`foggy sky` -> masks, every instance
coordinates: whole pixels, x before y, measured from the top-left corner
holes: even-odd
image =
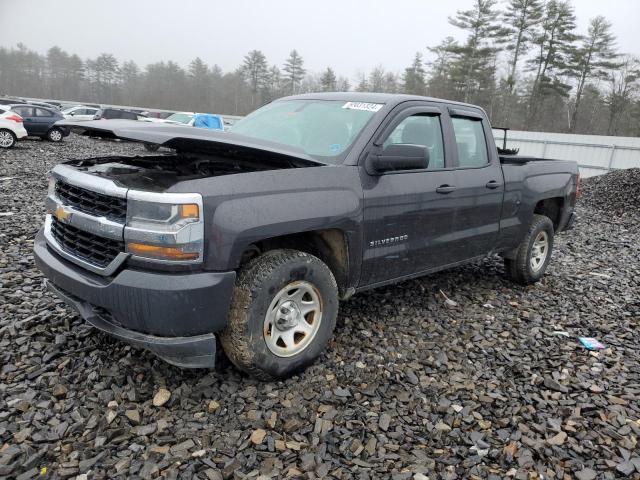
[[[308,72],[319,72],[330,66],[338,73],[352,78],[381,64],[388,70],[400,72],[409,65],[416,51],[426,52],[426,46],[434,46],[449,35],[462,40],[464,33],[447,23],[447,18],[457,10],[470,8],[473,0],[325,0],[314,2],[302,0],[69,0],[58,2],[47,0],[0,0],[0,46],[11,47],[20,42],[41,53],[56,45],[83,58],[94,57],[103,52],[112,53],[121,61],[132,59],[142,66],[159,60],[175,60],[185,67],[197,55],[210,64],[218,64],[226,71],[236,68],[250,49],[260,49],[265,53],[270,64],[282,65],[291,49],[296,48],[302,55]],[[611,20],[621,51],[640,55],[637,30],[640,17],[640,0],[574,0],[579,30],[585,33],[589,18],[601,14]]]

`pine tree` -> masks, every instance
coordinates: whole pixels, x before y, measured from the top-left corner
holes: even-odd
[[[455,56],[451,70],[451,80],[457,91],[461,101],[486,104],[488,95],[495,90],[495,56],[497,49],[492,46],[491,41],[497,38],[501,31],[497,24],[498,14],[494,9],[497,0],[475,0],[474,7],[470,10],[458,11],[455,17],[449,17],[449,23],[468,32],[467,42],[459,46],[452,47],[451,51]]]
[[[577,124],[579,110],[584,90],[588,81],[592,79],[603,79],[607,78],[609,70],[615,67],[615,60],[618,56],[615,49],[615,37],[611,32],[611,23],[600,15],[590,20],[587,36],[583,38],[581,44],[575,52],[574,56],[575,66],[575,72],[578,77],[575,100],[571,121],[570,131],[575,132]]]
[[[530,70],[534,72],[534,76],[529,101],[528,124],[535,122],[539,108],[545,96],[567,97],[571,87],[564,82],[561,76],[568,73],[572,57],[575,53],[575,42],[577,38],[575,33],[576,19],[572,5],[567,1],[550,0],[546,6],[541,25],[541,31],[534,40],[537,55],[527,62]]]
[[[251,105],[254,106],[262,102],[258,95],[267,83],[269,75],[267,61],[265,56],[260,50],[251,50],[244,58],[244,62],[240,69],[242,75],[248,83],[251,93]]]
[[[140,77],[140,70],[137,64],[132,61],[125,61],[122,65],[120,72],[121,97],[126,104],[134,104],[139,89]]]
[[[369,75],[368,83],[368,87],[370,91],[375,92],[384,92],[385,82],[385,77],[386,73],[384,68],[382,65],[378,65],[373,69]]]
[[[511,53],[511,57],[509,61],[509,72],[506,82],[509,94],[513,94],[516,87],[516,75],[519,61],[529,50],[534,39],[538,33],[540,20],[541,20],[544,12],[544,5],[542,0],[509,0],[506,10],[503,14],[503,21],[504,25],[499,37],[500,43],[506,44],[506,50]]]
[[[360,73],[359,76],[359,81],[357,86],[356,89],[357,92],[366,92],[370,91],[367,79],[367,77],[364,73]]]
[[[295,49],[290,52],[289,57],[282,68],[286,74],[285,77],[288,89],[290,94],[295,94],[306,72],[306,71],[303,67],[304,63],[303,59]]]
[[[622,59],[617,67],[609,74],[609,92],[606,98],[606,102],[609,110],[609,116],[606,134],[611,135],[616,135],[620,134],[620,126],[624,123],[624,119],[628,117],[629,112],[633,107],[632,101],[640,91],[640,58],[628,55]],[[639,132],[640,129],[636,126],[635,133]],[[636,110],[640,105],[636,101]]]
[[[410,67],[406,68],[403,77],[403,88],[404,93],[418,95],[426,95],[426,86],[425,71],[421,52],[416,52],[412,65]]]
[[[333,70],[328,66],[326,70],[323,74],[320,79],[320,83],[321,85],[322,91],[326,92],[335,91],[337,90],[337,79],[335,74]]]
[[[197,111],[204,111],[210,103],[211,86],[209,76],[210,71],[205,62],[201,58],[197,57],[189,64],[188,75],[188,82],[190,87],[187,93],[188,94],[190,109]]]
[[[453,37],[448,36],[440,44],[435,47],[428,47],[428,50],[436,56],[435,60],[428,64],[430,72],[428,83],[428,94],[435,97],[442,98],[454,98],[455,94],[452,87],[451,76],[451,68],[454,58],[454,50],[457,50],[459,46]]]

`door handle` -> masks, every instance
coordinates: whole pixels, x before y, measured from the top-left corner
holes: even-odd
[[[456,187],[454,186],[449,185],[445,184],[446,185],[442,185],[436,188],[436,191],[437,193],[446,194],[450,193],[456,190]]]
[[[500,184],[497,181],[493,180],[491,181],[490,181],[486,184],[486,188],[491,189],[495,189],[499,188]]]

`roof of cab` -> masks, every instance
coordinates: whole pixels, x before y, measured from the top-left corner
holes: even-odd
[[[380,103],[394,106],[405,101],[426,101],[466,107],[484,111],[481,107],[472,104],[436,98],[415,95],[371,92],[319,92],[317,93],[312,93],[296,95],[281,98],[275,101],[288,100],[324,100],[349,101],[354,101],[368,103]]]

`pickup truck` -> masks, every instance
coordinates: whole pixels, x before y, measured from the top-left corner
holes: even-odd
[[[129,121],[61,122],[78,133],[162,145],[168,153],[67,160],[50,171],[46,221],[35,240],[35,259],[50,288],[96,328],[149,351],[176,366],[206,368],[214,366],[217,337],[228,358],[239,368],[263,380],[284,377],[309,365],[327,345],[335,327],[339,301],[357,292],[450,268],[492,255],[503,256],[506,276],[523,285],[540,280],[551,258],[554,235],[572,226],[580,182],[576,163],[499,154],[486,113],[476,106],[417,96],[345,92],[301,95],[280,99],[262,107],[223,132]]]

